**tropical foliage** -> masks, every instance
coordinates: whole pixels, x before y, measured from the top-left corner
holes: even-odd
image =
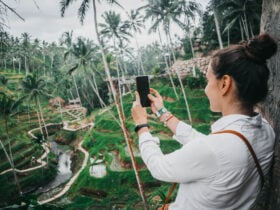
[[[39,187],[41,183],[49,181],[57,173],[54,168],[55,158],[49,155],[52,161],[41,172],[19,175],[15,168],[27,167],[32,151],[37,160],[43,151],[40,146],[54,130],[49,131],[47,124],[51,122],[61,123],[66,120],[60,111],[49,106],[49,98],[60,97],[67,102],[76,100],[85,108],[89,119],[94,118],[96,127],[89,132],[73,133],[63,136],[75,144],[75,140],[84,139],[83,147],[89,151],[91,158],[102,153],[106,163],[112,163],[115,154],[125,164],[130,164],[130,168],[121,174],[109,169],[105,179],[96,179],[89,176],[89,162],[67,196],[71,197],[74,204],[66,206],[70,208],[83,208],[87,205],[99,204],[105,206],[113,200],[119,199],[127,203],[128,209],[139,205],[148,209],[148,204],[155,206],[151,198],[158,196],[164,199],[167,185],[161,184],[152,178],[143,165],[141,158],[133,156],[133,148],[137,147],[136,135],[131,132],[134,126],[130,116],[131,101],[135,100],[130,93],[134,91],[134,77],[141,74],[153,75],[153,84],[170,100],[166,102],[167,108],[184,119],[194,120],[193,126],[205,133],[209,132],[209,123],[218,117],[208,110],[207,101],[202,90],[205,83],[204,75],[197,69],[196,75],[183,77],[179,71],[172,69],[173,64],[178,60],[196,58],[200,52],[206,54],[211,50],[248,39],[259,32],[261,7],[263,1],[241,0],[222,1],[210,0],[208,7],[203,12],[200,4],[193,0],[146,0],[144,6],[130,11],[124,11],[128,17],[124,17],[111,7],[97,19],[98,2],[125,9],[125,5],[120,5],[116,0],[84,0],[78,1],[78,18],[82,24],[88,12],[93,12],[93,26],[96,33],[97,40],[80,37],[75,38],[75,31],[65,31],[57,42],[49,43],[24,33],[19,38],[6,33],[2,10],[8,7],[0,0],[0,126],[0,156],[4,161],[0,163],[0,172],[12,169],[13,175],[0,176],[0,181],[14,180],[13,184],[5,185],[1,193],[8,192],[5,198],[9,200],[6,204],[16,200],[8,198],[16,192],[28,189],[27,185],[34,182],[34,187]],[[165,140],[162,147],[163,151],[167,153],[178,147],[166,134],[167,130],[150,116],[152,126],[157,134]],[[140,47],[138,37],[145,27],[152,33],[158,33],[159,41]],[[76,5],[74,0],[60,0],[60,13],[63,17],[71,5]],[[176,24],[184,33],[184,37],[175,37],[180,44],[174,40],[174,34],[170,28]],[[26,133],[33,128],[41,129],[36,134],[38,140],[32,140]],[[119,185],[126,183],[127,190],[118,190],[112,183]],[[149,193],[144,193],[143,186],[148,187]],[[132,42],[136,42],[136,48],[132,48]],[[200,25],[196,22],[201,16]],[[82,155],[77,155],[80,161]]]

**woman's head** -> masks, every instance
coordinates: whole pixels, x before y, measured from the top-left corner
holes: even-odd
[[[235,84],[237,91],[237,96],[243,105],[248,106],[252,106],[263,100],[266,96],[268,91],[268,86],[269,70],[265,61],[272,56],[277,50],[277,44],[273,38],[266,33],[257,36],[250,40],[246,42],[241,43],[237,45],[233,45],[227,48],[217,51],[212,57],[210,67],[217,80],[221,79],[226,75],[230,76],[233,80]]]

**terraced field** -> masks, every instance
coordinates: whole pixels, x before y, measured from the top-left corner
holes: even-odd
[[[20,108],[21,112],[11,116],[8,122],[9,134],[8,136],[5,127],[4,119],[0,117],[0,138],[9,154],[9,144],[10,146],[15,168],[21,170],[40,165],[35,160],[39,158],[44,152],[42,146],[28,135],[28,130],[38,127],[38,120],[34,105],[28,108],[25,102]],[[14,176],[12,171],[4,172],[12,167],[11,166],[1,146],[0,149],[0,156],[1,160],[0,165],[0,183],[4,183],[0,189],[0,206],[5,205],[5,201],[17,200],[18,199],[17,195],[19,194],[14,182]],[[49,167],[25,173],[17,173],[20,187],[23,193],[33,190],[39,187],[44,183],[47,182],[55,176],[56,172],[54,164],[50,162]],[[1,86],[1,91],[12,96],[16,96],[19,88],[20,79],[25,75],[18,75],[14,73],[6,72],[0,72],[3,75],[9,80],[6,87]],[[51,113],[49,109],[45,109],[44,114],[46,122],[52,122],[57,114],[54,109]],[[48,160],[52,161],[51,156]]]
[[[62,205],[66,209],[76,209],[74,208],[85,209],[89,207],[96,209],[109,209],[116,205],[121,209],[143,209],[141,198],[138,190],[135,176],[131,165],[131,161],[126,148],[127,147],[121,130],[118,124],[111,116],[108,112],[101,112],[95,115],[95,126],[90,134],[86,135],[83,146],[89,151],[90,157],[94,158],[101,153],[105,158],[106,170],[106,176],[101,178],[97,178],[89,176],[90,162],[66,196],[53,203],[58,204],[64,200],[71,200],[69,204]],[[208,101],[205,96],[203,90],[195,90],[188,93],[188,101],[193,106],[190,106],[193,120],[193,127],[204,133],[208,133],[210,129],[210,122],[219,117],[210,112],[208,106]],[[165,194],[168,190],[170,184],[160,182],[152,178],[145,166],[140,156],[136,156],[136,161],[138,165],[140,175],[148,201],[152,208],[159,202],[164,199]],[[170,153],[181,146],[172,139],[172,135],[169,130],[160,123],[154,115],[149,115],[149,121],[152,133],[161,138],[161,147],[164,153]],[[188,122],[187,114],[182,97],[179,102],[175,101],[172,88],[158,83],[158,88],[163,96],[169,99],[165,102],[165,106],[173,113],[181,119]],[[129,130],[135,153],[139,153],[138,148],[138,140],[134,131],[134,124],[130,116],[130,111],[133,99],[129,94],[123,98],[124,109],[126,114],[126,125]],[[113,106],[113,111],[116,116],[116,110]]]
[[[83,147],[88,150],[90,158],[95,158],[101,155],[105,158],[101,163],[106,165],[106,176],[97,178],[90,175],[90,170],[91,164],[89,160],[87,165],[66,195],[56,200],[52,203],[58,206],[63,205],[63,209],[84,209],[89,208],[108,209],[116,206],[121,209],[143,209],[141,198],[138,189],[134,172],[132,168],[131,160],[129,156],[126,143],[119,125],[112,117],[109,111],[100,110],[93,113],[95,127],[90,131],[80,131],[83,137]],[[30,137],[27,132],[32,129],[38,127],[36,107],[29,107],[25,104],[25,112],[15,115],[9,120],[10,138],[7,137],[4,127],[4,122],[0,118],[0,137],[7,149],[10,142],[16,168],[23,169],[39,164],[32,160],[40,157],[44,152],[40,144]],[[124,110],[126,117],[126,125],[130,133],[130,137],[132,142],[140,175],[149,204],[154,207],[164,199],[165,193],[168,189],[170,184],[160,182],[152,178],[139,155],[138,146],[138,140],[134,131],[134,126],[130,114],[131,106],[134,99],[129,93],[123,99]],[[219,117],[210,112],[208,106],[208,101],[205,96],[203,90],[195,90],[191,91],[187,91],[193,122],[193,127],[204,133],[209,133],[210,123]],[[82,122],[86,112],[75,108],[65,109],[56,109],[49,107],[46,99],[44,99],[42,104],[43,108],[43,113],[46,123],[54,123],[63,121],[69,126],[81,126]],[[30,191],[35,189],[52,178],[55,174],[55,162],[50,155],[49,160],[49,167],[34,171],[22,174],[18,174],[20,184],[24,192]],[[157,81],[155,81],[153,87],[159,90],[165,99],[165,105],[167,109],[184,121],[189,122],[183,98],[181,97],[177,102],[171,87]],[[161,139],[161,147],[164,153],[169,153],[180,147],[179,143],[171,139],[172,135],[168,129],[162,125],[154,115],[150,114],[149,119],[152,133]],[[13,194],[17,193],[12,172],[0,176],[0,182],[10,182],[4,187],[0,189],[0,198],[11,198]],[[5,157],[4,153],[0,150],[0,156],[1,160],[0,167],[0,173],[10,168],[9,163]],[[111,110],[117,119],[117,112],[114,105]],[[50,208],[52,204],[45,204],[46,208]],[[16,81],[12,87],[16,89]],[[0,206],[6,204],[0,202]]]

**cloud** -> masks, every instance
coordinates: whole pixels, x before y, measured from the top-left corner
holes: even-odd
[[[8,1],[10,6],[16,10],[25,20],[25,22],[22,21],[13,14],[9,13],[9,23],[10,29],[7,30],[12,36],[20,37],[22,33],[26,32],[31,35],[32,39],[38,38],[40,41],[44,40],[48,42],[58,42],[59,39],[64,32],[73,30],[74,37],[81,36],[92,39],[96,42],[96,39],[94,30],[93,15],[91,6],[88,11],[83,25],[80,24],[77,14],[81,1],[74,1],[67,9],[63,18],[60,15],[60,6],[58,0],[22,0],[20,1]],[[105,3],[101,4],[98,4],[98,22],[102,21],[101,14],[105,11],[114,10],[122,15],[122,19],[126,19],[125,11],[122,9],[115,6],[113,7]],[[145,5],[148,1],[138,0],[119,0],[118,2],[128,11],[139,7]],[[138,39],[140,45],[145,45],[158,39],[155,34],[148,34],[147,31],[149,27],[146,22],[146,28],[143,33],[137,35]],[[179,34],[183,32],[176,27],[172,30]],[[134,45],[134,40],[132,39],[130,44]],[[209,0],[200,0],[205,2]]]

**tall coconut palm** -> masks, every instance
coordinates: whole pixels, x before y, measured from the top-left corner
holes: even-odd
[[[149,30],[149,33],[158,31],[159,36],[161,45],[162,50],[163,49],[163,45],[162,38],[160,32],[160,24],[164,22],[166,22],[166,20],[170,21],[169,19],[165,18],[165,17],[162,12],[167,10],[164,9],[165,6],[164,1],[162,4],[161,0],[148,0],[148,4],[144,6],[139,8],[138,10],[144,10],[145,12],[144,20],[147,21],[145,20],[151,19],[152,23],[152,25]],[[169,65],[168,64],[167,60],[165,60],[166,68],[168,70],[167,72],[169,76],[173,89],[175,95],[178,100],[178,95],[174,83]],[[178,14],[179,11],[176,11],[173,9],[174,14]],[[169,4],[169,0],[166,2],[165,2],[168,6]]]
[[[202,13],[201,5],[195,1],[180,0],[180,4],[179,7],[181,11],[180,13],[184,16],[183,19],[184,19],[183,23],[185,24],[180,26],[180,27],[185,30],[188,35],[191,49],[193,57],[194,57],[194,53],[192,41],[192,32],[191,34],[192,24],[190,23],[194,22],[195,18],[197,14],[201,17]]]
[[[60,40],[60,44],[63,46],[65,46],[66,50],[64,54],[64,61],[68,63],[69,61],[70,65],[73,65],[74,63],[74,67],[71,68],[69,72],[72,77],[76,91],[77,97],[81,104],[81,98],[78,89],[75,77],[73,72],[78,66],[78,64],[75,64],[74,57],[74,50],[73,35],[73,31],[69,31],[71,32],[64,32]],[[83,42],[82,41],[80,37],[75,45],[76,51],[76,56],[81,50],[81,52],[85,51],[85,47]]]
[[[30,72],[30,69],[29,60],[31,48],[30,35],[27,33],[23,33],[22,36],[22,41],[21,45],[23,49],[24,55],[24,63],[26,74],[27,76]]]
[[[37,107],[38,107],[37,112],[38,121],[43,140],[45,140],[44,135],[46,134],[48,137],[48,132],[43,115],[42,109],[41,107],[40,96],[50,96],[47,91],[45,82],[42,78],[38,78],[37,75],[33,74],[28,74],[21,82],[21,88],[26,95],[25,97],[30,101],[31,100],[33,100]],[[44,127],[44,132],[43,130]]]
[[[64,57],[64,61],[71,64],[74,63],[73,58],[73,49],[74,51],[73,46],[74,42],[73,41],[73,31],[68,31],[63,33],[60,39],[60,45],[64,47],[65,48]]]
[[[177,99],[179,99],[179,97],[177,93],[175,85],[172,77],[171,70],[169,63],[167,59],[165,48],[163,44],[162,37],[160,31],[160,29],[158,29],[158,32],[161,46],[162,50],[162,54],[163,54],[164,61],[168,74],[169,78],[173,88],[173,90]],[[169,57],[169,53],[167,53],[168,55]]]
[[[260,23],[261,1],[257,0],[256,1],[240,0],[231,0],[229,1],[221,1],[216,5],[218,10],[223,14],[223,19],[228,23],[223,31],[224,32],[225,32],[232,28],[235,25],[239,25],[240,29],[241,36],[242,38],[246,37],[247,41],[250,37],[254,36],[254,23]],[[259,28],[259,24],[257,27]],[[258,29],[257,32],[259,31]]]
[[[211,7],[213,11],[214,19],[216,30],[217,35],[220,48],[221,49],[223,48],[223,44],[221,35],[220,22],[220,17],[219,19],[220,15],[218,9],[217,11],[217,7],[219,4],[219,0],[210,0],[210,7]]]
[[[4,93],[0,92],[0,116],[4,117],[6,133],[7,134],[8,146],[9,151],[8,153],[2,141],[1,139],[0,142],[0,143],[3,150],[9,163],[10,163],[14,176],[15,183],[17,187],[19,193],[21,196],[21,188],[18,179],[15,169],[13,154],[12,152],[10,139],[8,121],[9,121],[9,117],[15,112],[18,107],[22,102],[22,98],[18,100],[14,100],[13,98],[8,96]]]
[[[16,62],[18,63],[18,73],[21,73],[21,61],[23,53],[22,51],[22,47],[21,47],[19,38],[15,37],[17,38],[14,38],[12,48],[12,55],[13,63]]]
[[[142,7],[146,12],[145,19],[151,19],[152,21],[152,25],[149,30],[150,31],[155,31],[159,30],[160,26],[162,27],[165,33],[167,39],[169,43],[168,46],[169,46],[169,50],[173,56],[174,63],[176,61],[175,54],[172,47],[172,42],[170,32],[170,26],[173,22],[180,26],[184,27],[184,24],[180,18],[182,14],[182,12],[185,13],[186,11],[185,6],[183,10],[182,8],[182,4],[186,4],[186,1],[161,0],[149,0],[149,3],[143,7]],[[188,117],[191,124],[192,120],[190,111],[187,99],[181,77],[177,69],[175,69],[175,72],[178,78],[183,96],[185,101]]]
[[[7,62],[9,51],[10,46],[8,45],[10,45],[9,41],[10,37],[8,33],[6,32],[4,32],[0,31],[0,54],[1,58],[0,58],[3,64],[3,69],[7,70]]]
[[[83,39],[84,38],[78,37],[77,42],[72,44],[72,48],[71,52],[72,56],[72,60],[74,67],[69,70],[69,73],[73,75],[73,79],[74,78],[74,74],[77,70],[84,79],[85,79],[85,83],[88,82],[92,88],[97,97],[98,97],[101,107],[107,108],[107,107],[103,100],[100,96],[95,78],[95,74],[92,70],[94,54],[96,53],[97,49],[95,49],[92,43]],[[110,114],[115,120],[119,125],[119,122],[115,117],[111,111],[109,111]],[[74,79],[76,90],[78,91],[77,85],[75,80]],[[87,74],[91,74],[88,77]],[[91,77],[93,79],[93,83],[91,79]]]
[[[123,113],[124,113],[123,108],[123,104],[122,100],[120,82],[121,84],[120,77],[120,73],[119,69],[120,65],[120,56],[116,53],[118,50],[118,46],[125,40],[127,42],[132,35],[128,32],[129,27],[126,23],[121,21],[121,16],[115,12],[113,11],[107,11],[109,12],[105,12],[102,16],[104,19],[104,23],[100,23],[99,26],[101,27],[100,34],[103,39],[113,40],[113,49],[115,53],[116,61],[117,72],[119,89],[119,96],[121,108]]]
[[[118,95],[116,94],[116,90],[113,84],[108,64],[106,60],[106,57],[99,33],[98,28],[97,15],[96,4],[96,0],[92,0],[93,11],[94,19],[94,23],[97,40],[99,45],[105,70],[110,86],[114,99],[117,109],[121,124],[123,133],[128,146],[129,146],[129,150],[132,161],[132,163],[136,177],[141,196],[144,203],[145,209],[149,209],[143,190],[143,189],[137,168],[136,163],[134,156],[130,138],[129,133],[125,124],[124,117],[124,115],[121,109]],[[83,23],[88,8],[89,8],[90,4],[90,0],[82,0],[81,5],[79,9],[78,15],[80,19],[81,23]],[[74,0],[62,0],[60,1],[61,7],[61,15],[64,16],[65,11],[67,7],[69,7],[70,4],[74,2]],[[118,4],[119,5],[115,0],[107,0],[107,2],[114,4]]]
[[[133,32],[137,50],[137,55],[140,65],[140,67],[144,75],[146,74],[144,69],[143,60],[142,62],[142,57],[138,42],[137,37],[137,33],[141,33],[141,29],[144,28],[144,24],[143,19],[144,21],[144,16],[140,14],[139,10],[130,10],[130,13],[127,13],[128,16],[128,20],[126,21],[125,22]]]

